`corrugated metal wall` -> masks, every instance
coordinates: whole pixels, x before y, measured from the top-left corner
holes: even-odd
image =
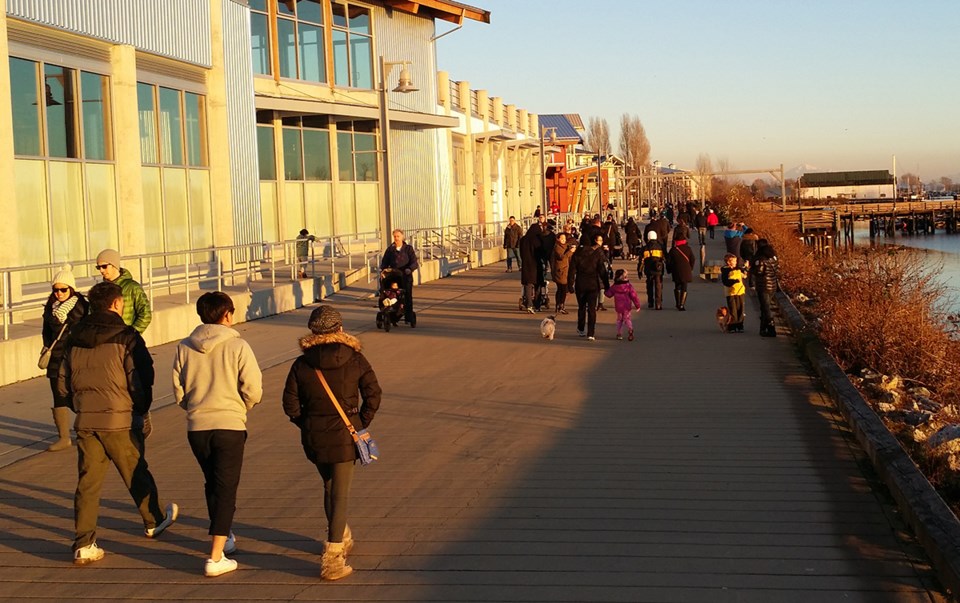
[[[223,0],[223,32],[225,64],[225,73],[232,199],[233,203],[234,244],[256,243],[262,240],[262,231],[259,192],[258,163],[250,33],[249,10],[231,0]]]
[[[437,146],[435,133],[429,130],[417,131],[391,129],[391,181],[393,193],[393,213],[395,226],[406,229],[436,227],[441,223],[437,190]],[[399,110],[409,110],[434,114],[437,110],[436,69],[435,45],[430,39],[435,33],[433,20],[379,7],[372,7],[378,56],[374,57],[375,64],[379,65],[379,54],[389,61],[408,60],[410,73],[418,92],[406,94],[388,92],[389,108]],[[388,83],[388,89],[395,86],[400,67],[396,66]]]
[[[209,68],[211,61],[210,22],[209,0],[6,0],[7,15],[112,42],[131,45],[141,50]]]

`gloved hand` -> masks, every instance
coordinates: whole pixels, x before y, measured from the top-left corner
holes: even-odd
[[[410,275],[412,274],[412,270],[408,268],[403,270],[405,275]]]

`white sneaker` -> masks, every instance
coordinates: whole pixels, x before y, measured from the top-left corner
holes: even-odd
[[[158,536],[177,520],[178,513],[179,509],[177,503],[169,503],[166,508],[166,515],[163,521],[162,521],[153,528],[145,528],[145,535],[149,538],[154,538]]]
[[[589,340],[587,341],[594,341],[597,339],[593,336],[589,336],[587,339]]]
[[[105,551],[94,542],[87,546],[76,550],[74,553],[74,563],[78,565],[84,565],[101,560],[105,556]]]
[[[224,554],[219,561],[214,561],[211,559],[206,559],[204,570],[204,575],[208,577],[215,577],[234,571],[238,568],[238,563],[234,560],[229,559]]]
[[[227,539],[223,549],[223,554],[232,554],[237,551],[236,538],[233,532],[231,531]]]

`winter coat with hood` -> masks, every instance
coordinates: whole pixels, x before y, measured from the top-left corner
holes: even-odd
[[[598,291],[602,282],[604,292],[609,288],[609,277],[607,273],[606,256],[601,246],[593,246],[582,246],[574,253],[570,265],[570,271],[568,277],[568,290],[582,292]]]
[[[567,286],[569,281],[569,270],[571,259],[575,252],[576,247],[570,245],[562,244],[559,240],[555,243],[551,257],[551,275],[554,282],[559,286]]]
[[[175,402],[187,412],[187,431],[224,430],[245,431],[247,411],[260,401],[262,396],[262,375],[252,349],[236,330],[221,324],[201,324],[177,346],[173,367],[173,382]]]
[[[615,305],[615,309],[617,313],[629,313],[633,307],[640,309],[640,301],[635,289],[629,281],[616,281],[605,293],[606,297],[614,299]]]
[[[123,313],[122,317],[125,324],[132,326],[137,332],[142,334],[152,321],[152,313],[149,299],[140,283],[134,280],[130,272],[125,268],[119,268],[120,274],[113,283],[121,287],[124,299]]]
[[[626,241],[628,248],[632,251],[641,245],[641,232],[639,226],[634,219],[630,216],[625,227]]]
[[[74,306],[67,314],[65,322],[61,323],[59,319],[53,314],[53,305],[57,299],[52,293],[44,307],[42,318],[43,322],[42,329],[42,337],[43,345],[49,347],[56,340],[62,329],[66,325],[60,338],[52,348],[49,363],[45,373],[48,378],[56,378],[63,358],[66,343],[71,331],[88,312],[88,303],[85,297],[75,290],[69,299],[76,298]]]
[[[519,245],[519,251],[521,259],[521,283],[538,285],[544,282],[544,269],[542,263],[543,252],[542,248],[543,242],[543,233],[539,224],[535,223],[531,226],[520,240]]]
[[[66,398],[77,415],[74,428],[78,431],[120,431],[132,429],[134,415],[143,416],[150,409],[154,379],[153,361],[143,339],[135,329],[125,324],[121,316],[111,311],[105,311],[85,317],[73,330],[67,344],[57,380],[58,395]]]
[[[677,240],[679,244],[673,246],[667,256],[666,263],[666,270],[672,275],[672,279],[674,283],[682,282],[689,283],[693,281],[693,270],[695,263],[695,257],[692,250],[685,240]]]
[[[357,451],[351,436],[338,412],[326,393],[316,373],[317,368],[321,370],[327,382],[355,429],[359,430],[368,427],[373,420],[381,402],[381,390],[372,367],[361,352],[360,341],[343,331],[330,334],[312,334],[302,337],[299,342],[304,354],[294,361],[288,374],[282,398],[284,412],[301,430],[301,440],[307,459],[316,464],[334,464],[357,460]]]
[[[750,271],[754,278],[756,290],[772,294],[776,292],[778,288],[779,264],[778,259],[773,248],[768,245],[760,247],[754,257]]]

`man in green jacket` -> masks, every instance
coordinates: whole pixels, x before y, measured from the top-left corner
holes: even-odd
[[[152,316],[149,299],[140,284],[132,278],[131,273],[126,269],[120,267],[121,257],[118,251],[108,248],[100,252],[97,257],[96,266],[104,280],[119,285],[122,289],[124,300],[123,318],[124,323],[136,329],[138,333],[143,334],[151,322]]]

